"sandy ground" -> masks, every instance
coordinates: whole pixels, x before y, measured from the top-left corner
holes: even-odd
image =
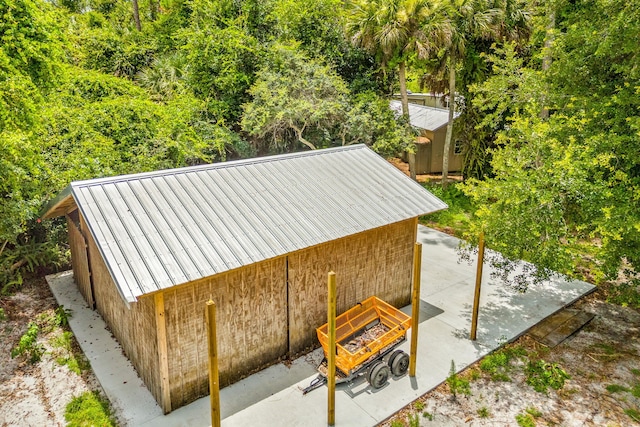
[[[640,398],[634,396],[633,390],[640,394],[640,311],[604,303],[602,293],[598,291],[573,305],[597,316],[588,325],[568,340],[550,350],[525,335],[513,344],[524,348],[531,358],[542,357],[545,361],[559,363],[571,377],[560,391],[549,390],[548,394],[536,392],[525,382],[524,367],[526,359],[515,361],[508,373],[509,381],[494,381],[475,364],[460,375],[470,380],[471,396],[459,396],[453,401],[449,387],[445,384],[424,396],[385,422],[382,426],[517,426],[516,416],[526,414],[527,410],[537,416],[529,416],[534,425],[571,426],[627,426],[640,425],[624,411],[640,414]],[[22,357],[11,358],[10,353],[27,329],[30,320],[42,323],[54,313],[55,302],[44,279],[31,282],[13,296],[0,299],[0,306],[8,317],[0,322],[0,426],[50,426],[65,425],[64,414],[65,408],[72,398],[88,390],[100,390],[99,384],[90,369],[78,375],[56,361],[61,351],[51,343],[65,330],[58,328],[41,333],[38,341],[47,349],[39,363],[29,364]],[[612,392],[606,390],[611,384],[625,390]]]
[[[40,361],[33,364],[29,363],[22,357],[11,358],[11,351],[19,342],[21,336],[26,332],[30,321],[43,325],[54,316],[55,301],[44,279],[35,280],[24,286],[22,290],[12,296],[0,299],[0,306],[4,311],[6,319],[0,321],[0,426],[66,426],[64,415],[66,406],[72,399],[86,391],[101,389],[90,368],[79,375],[69,370],[68,365],[62,365],[55,359],[66,356],[65,351],[51,343],[64,332],[63,328],[56,327],[49,330],[45,327],[38,336],[38,343],[44,347],[45,351]],[[74,339],[72,344],[77,352],[79,348]]]
[[[601,293],[597,292],[573,305],[597,316],[580,331],[554,348],[547,348],[525,335],[509,346],[524,348],[532,359],[540,358],[560,365],[571,377],[559,391],[549,389],[547,394],[536,392],[526,381],[524,371],[526,359],[515,360],[508,372],[509,381],[494,381],[475,364],[459,375],[469,380],[471,395],[453,398],[449,387],[446,383],[411,404],[381,425],[386,426],[519,426],[516,416],[520,416],[522,425],[541,426],[640,426],[625,410],[640,417],[640,398],[633,395],[640,395],[640,311],[613,305],[603,302]],[[607,392],[607,386],[622,386],[626,391]],[[527,424],[522,418],[528,418],[531,423]]]

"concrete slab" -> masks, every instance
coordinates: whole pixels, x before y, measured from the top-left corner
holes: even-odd
[[[404,406],[443,382],[448,375],[452,360],[459,371],[505,343],[515,339],[543,319],[596,288],[585,282],[553,279],[522,294],[516,293],[490,277],[490,265],[485,265],[477,339],[474,343],[468,339],[475,280],[475,265],[459,263],[456,251],[460,241],[448,235],[420,226],[417,240],[423,243],[422,278],[417,370],[415,379],[409,377],[393,378],[383,389],[373,390],[362,378],[336,388],[336,424],[344,426],[372,426],[384,420]],[[209,399],[204,398],[164,416],[109,333],[100,317],[86,306],[72,281],[70,272],[47,277],[58,303],[74,311],[69,323],[121,419],[127,425],[166,426],[210,426]],[[301,391],[316,375],[315,368],[323,357],[320,349],[288,365],[278,364],[221,390],[221,410],[223,427],[285,425],[326,426],[327,393],[325,387],[303,396]],[[400,347],[409,352],[408,341]],[[402,310],[410,313],[410,305]]]

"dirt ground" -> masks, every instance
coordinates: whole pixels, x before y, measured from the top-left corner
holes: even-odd
[[[546,426],[632,426],[640,424],[640,311],[605,303],[602,290],[574,303],[574,307],[596,315],[584,328],[554,348],[547,348],[525,335],[506,348],[519,350],[527,355],[512,362],[505,378],[491,380],[490,374],[480,369],[480,362],[468,368],[458,376],[469,381],[471,395],[458,395],[454,400],[450,388],[446,383],[420,398],[383,423],[382,426]],[[571,376],[559,391],[548,389],[546,394],[535,391],[526,381],[525,371],[526,361],[540,359],[561,366]]]
[[[58,344],[62,335],[66,330],[58,326],[51,326],[55,315],[56,302],[43,278],[28,281],[20,291],[9,297],[0,298],[0,306],[4,313],[4,320],[0,315],[0,426],[66,426],[64,415],[66,406],[72,399],[86,391],[100,390],[99,383],[82,357],[75,339],[71,339],[71,349]],[[11,351],[19,344],[21,336],[27,331],[29,323],[33,321],[40,326],[37,342],[44,351],[39,362],[31,364],[22,356],[11,357]],[[80,375],[70,371],[68,361],[77,357],[81,368]]]
[[[408,176],[410,176],[408,163],[399,158],[389,158],[388,161],[394,166],[400,170]],[[440,182],[442,175],[440,174],[421,174],[416,176],[416,181],[421,183],[428,182]],[[448,181],[451,182],[458,182],[462,180],[461,174],[457,173],[450,173]]]
[[[469,379],[471,395],[459,395],[454,401],[449,386],[444,384],[411,404],[381,425],[386,426],[516,426],[518,415],[523,426],[627,426],[640,425],[633,417],[640,417],[640,311],[606,303],[601,290],[578,302],[573,306],[597,315],[588,325],[569,339],[550,350],[524,335],[512,345],[525,350],[530,359],[540,358],[560,365],[571,377],[560,391],[549,390],[547,394],[537,392],[525,382],[524,367],[527,359],[514,360],[506,378],[500,381],[491,380],[489,375],[478,368],[478,364],[467,369],[459,377]],[[86,391],[101,389],[90,368],[76,374],[59,361],[65,350],[56,347],[56,340],[66,329],[57,327],[47,329],[46,324],[55,314],[55,301],[43,278],[30,282],[12,296],[0,299],[0,305],[6,316],[0,322],[0,426],[50,426],[65,425],[64,414],[65,408],[72,398]],[[16,347],[32,320],[42,327],[37,339],[45,351],[40,362],[31,365],[22,357],[11,358],[11,350]],[[77,344],[73,343],[72,353],[79,358]]]

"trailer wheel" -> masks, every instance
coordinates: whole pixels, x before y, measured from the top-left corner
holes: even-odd
[[[402,376],[407,372],[409,365],[409,356],[404,352],[400,350],[396,350],[391,356],[388,361],[389,366],[393,375],[398,376]]]
[[[388,366],[384,362],[380,361],[371,366],[368,375],[368,379],[369,383],[373,388],[378,389],[384,386],[389,378],[390,370]]]

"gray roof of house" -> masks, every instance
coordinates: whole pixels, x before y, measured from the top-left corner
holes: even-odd
[[[51,205],[44,217],[59,215],[72,208],[68,198],[73,197],[84,217],[123,298],[130,303],[145,294],[220,273],[357,233],[446,208],[446,204],[419,185],[364,145],[313,151],[130,175],[75,182]]]
[[[409,120],[411,125],[417,128],[432,131],[434,131],[448,124],[448,110],[444,109],[409,103]],[[402,114],[402,106],[401,101],[393,100],[390,103],[390,108],[399,114]],[[454,115],[454,119],[459,117],[460,113],[455,111]]]

